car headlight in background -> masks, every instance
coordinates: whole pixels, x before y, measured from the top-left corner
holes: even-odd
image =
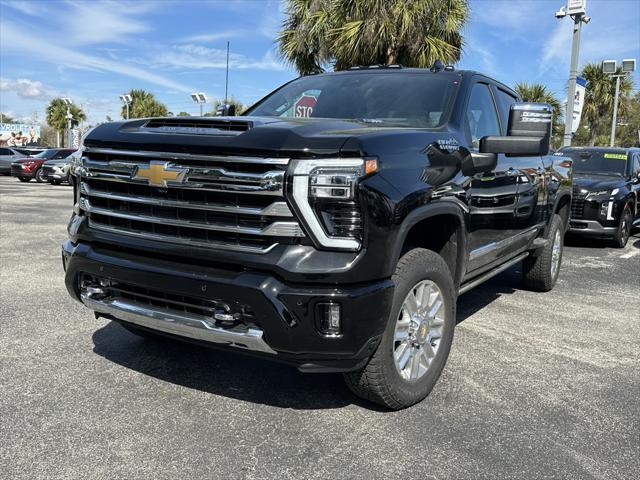
[[[292,199],[304,222],[311,237],[319,246],[335,249],[357,251],[362,244],[363,227],[357,192],[358,181],[364,176],[375,172],[378,168],[377,160],[357,158],[333,158],[329,159],[315,159],[293,160],[291,164],[292,180]]]

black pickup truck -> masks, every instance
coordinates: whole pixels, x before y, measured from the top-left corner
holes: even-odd
[[[430,392],[443,369],[452,343],[459,295],[520,261],[526,287],[548,292],[556,282],[561,263],[564,234],[568,225],[572,191],[571,159],[548,155],[551,118],[549,105],[520,103],[514,90],[482,74],[436,66],[432,69],[366,68],[301,77],[277,89],[240,116],[139,119],[101,125],[85,137],[81,160],[73,166],[75,203],[62,253],[68,291],[98,316],[117,321],[139,335],[161,335],[236,350],[295,365],[304,372],[343,372],[348,386],[358,395],[396,410],[418,402]]]
[[[640,224],[640,148],[574,147],[565,147],[556,154],[572,158],[574,178],[570,226],[570,233],[588,237],[610,239],[617,248],[624,248],[628,242],[633,226]]]

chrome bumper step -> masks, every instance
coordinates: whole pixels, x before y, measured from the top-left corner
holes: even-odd
[[[201,316],[184,312],[175,313],[163,308],[156,308],[131,301],[115,298],[98,299],[92,297],[91,292],[81,292],[81,299],[85,306],[98,313],[106,314],[143,327],[175,335],[214,343],[227,345],[248,350],[272,354],[277,354],[263,339],[263,331],[257,328],[248,328],[244,330],[225,329],[217,326],[213,320],[209,321]]]

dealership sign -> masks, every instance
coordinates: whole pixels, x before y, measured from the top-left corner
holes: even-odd
[[[16,147],[29,146],[35,146],[40,144],[41,130],[40,125],[34,124],[8,123],[0,123],[0,146]]]
[[[576,84],[574,102],[573,118],[572,127],[572,133],[576,133],[579,125],[584,104],[584,100],[586,88],[587,83],[585,78],[580,77],[576,77]]]

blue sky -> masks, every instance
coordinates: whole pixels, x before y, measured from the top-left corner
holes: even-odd
[[[226,41],[231,43],[230,93],[245,103],[252,103],[282,83],[296,76],[295,71],[282,63],[276,52],[275,38],[284,14],[283,4],[277,0],[111,1],[0,0],[0,110],[17,118],[43,118],[45,105],[53,95],[69,96],[86,110],[90,123],[105,120],[106,114],[118,119],[120,108],[119,95],[132,88],[143,88],[152,92],[174,112],[185,111],[195,114],[199,109],[190,99],[189,92],[205,91],[211,99],[224,96]],[[563,4],[563,0],[470,0],[471,18],[464,31],[466,46],[459,67],[480,70],[511,85],[518,81],[543,82],[564,99],[571,43],[570,19],[556,20],[553,13]],[[588,0],[587,7],[591,22],[584,27],[580,62],[640,57],[640,0]],[[640,85],[640,77],[637,72],[634,78],[636,88]]]

